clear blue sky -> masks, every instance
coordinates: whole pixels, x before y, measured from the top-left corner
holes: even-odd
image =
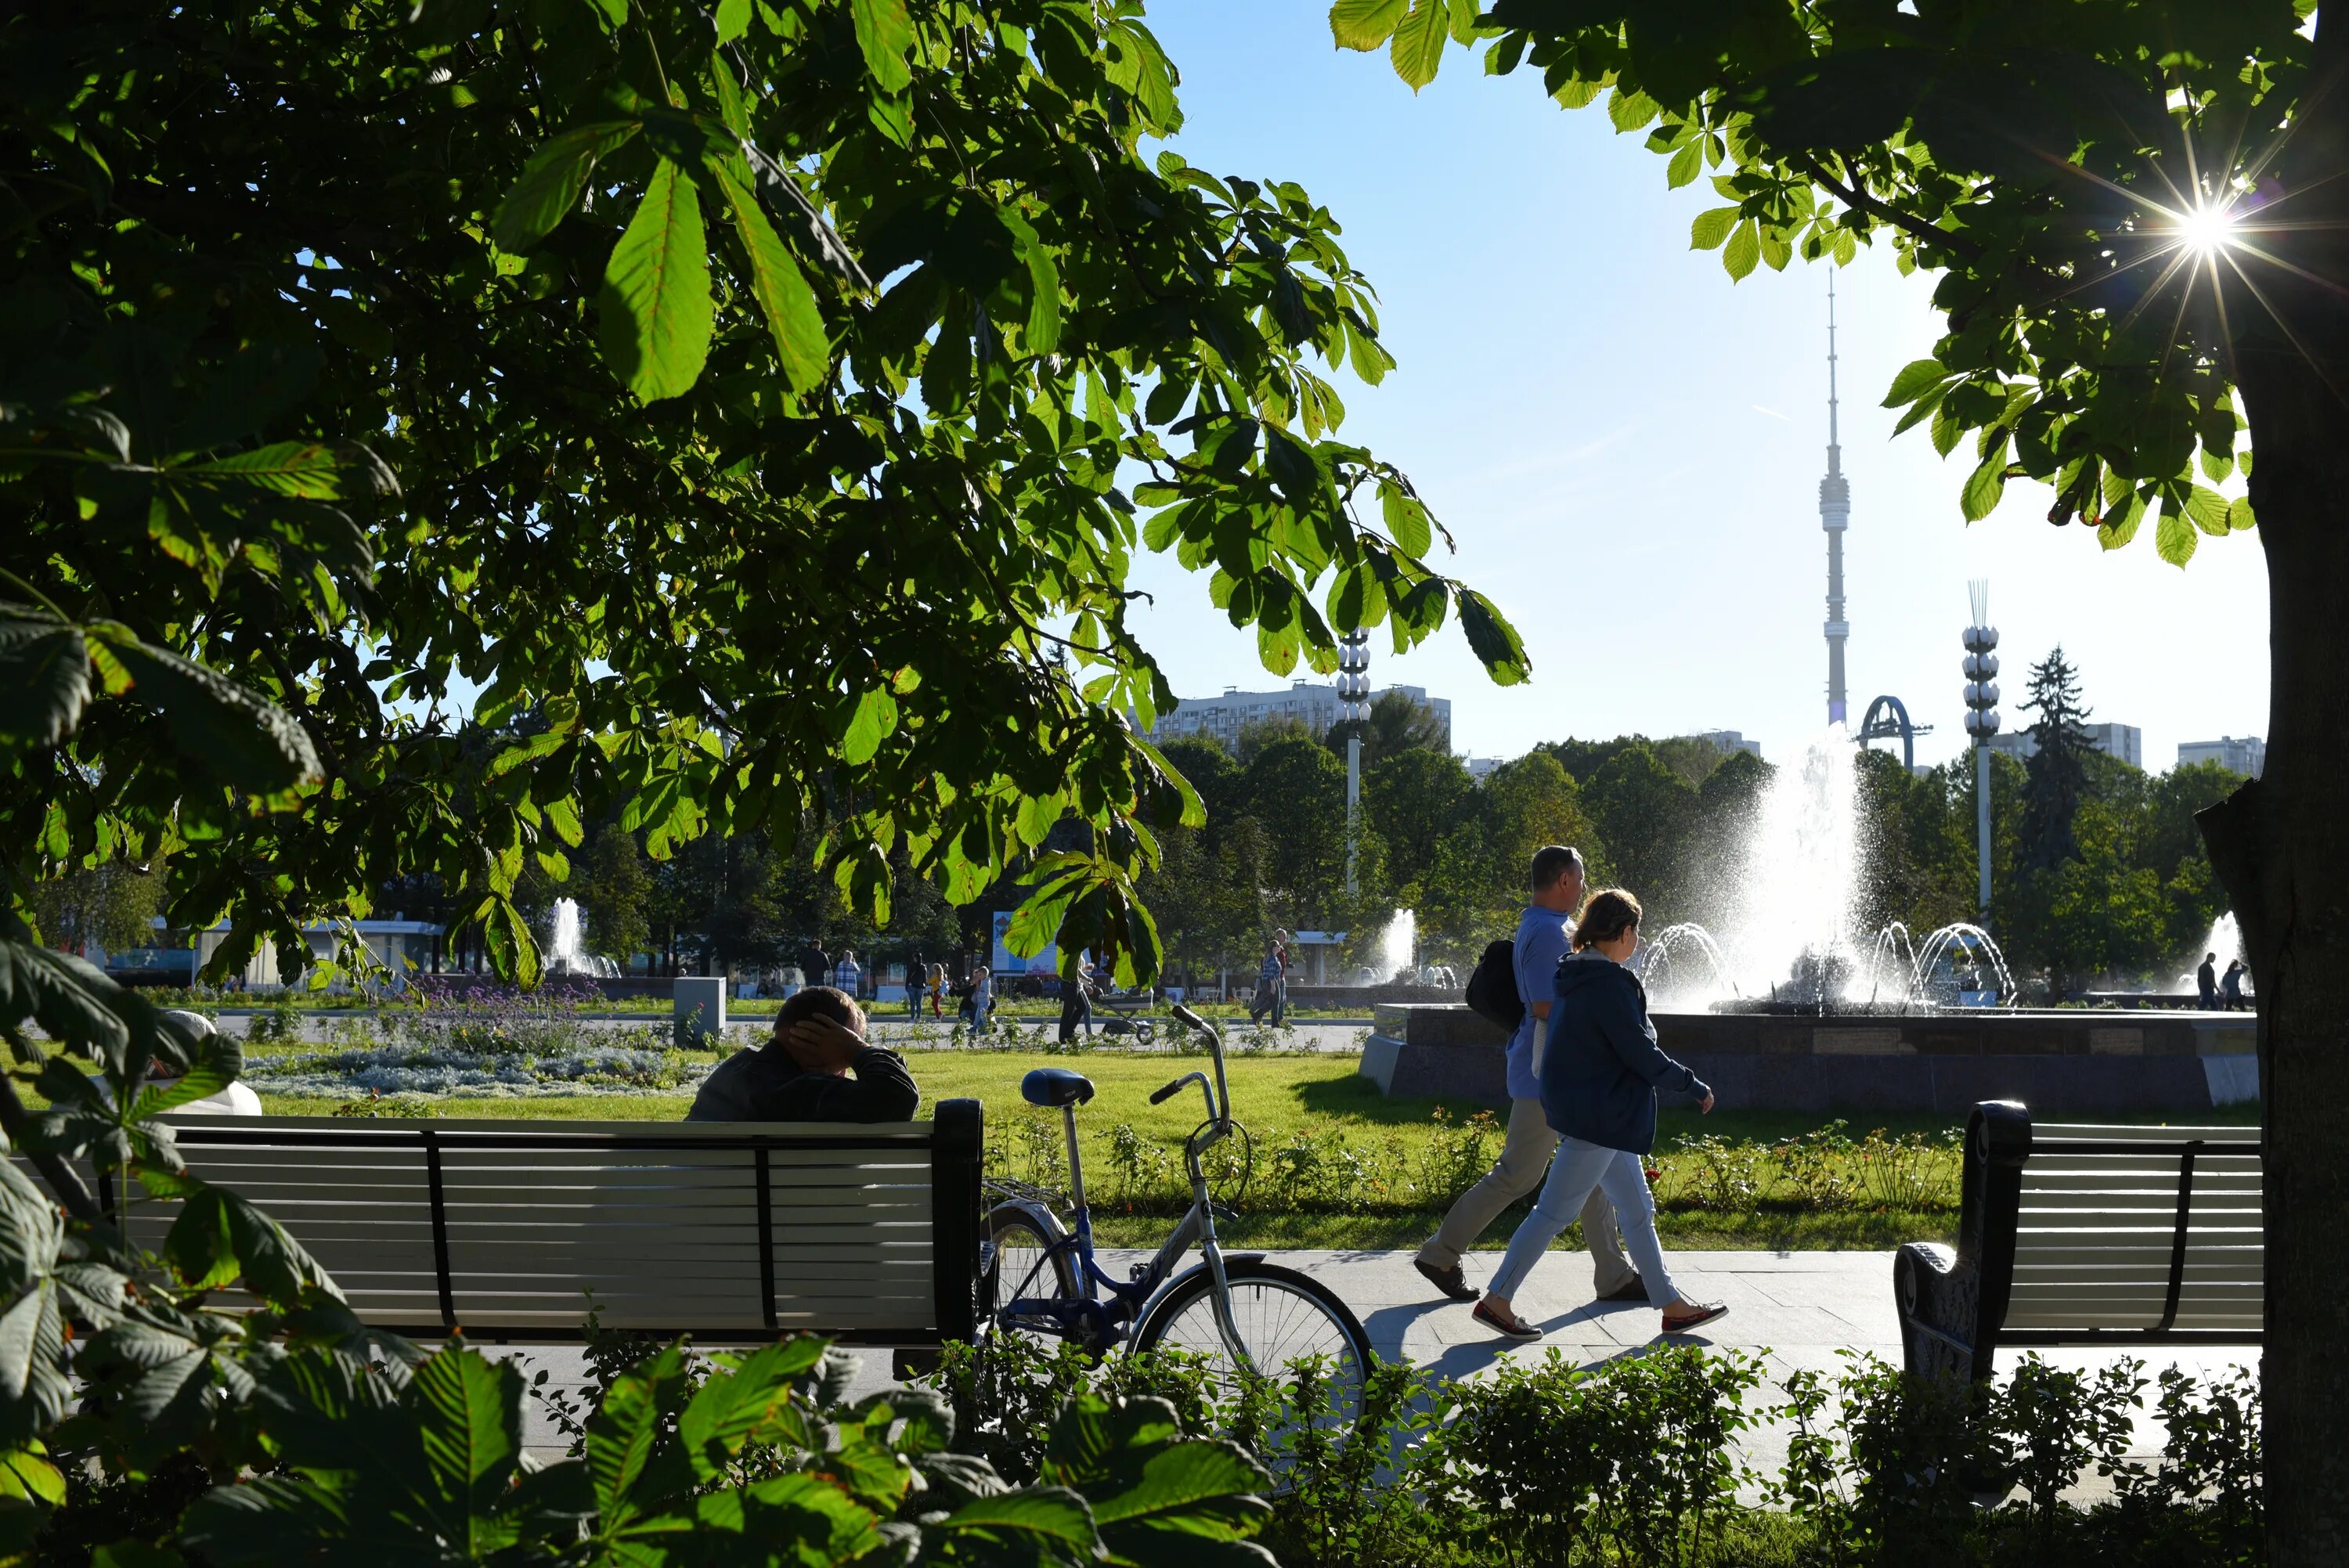
[[[1455,749],[1508,757],[1542,739],[1734,727],[1780,759],[1825,722],[1825,543],[1816,508],[1826,444],[1826,266],[1796,264],[1732,284],[1714,254],[1688,249],[1690,219],[1721,201],[1704,182],[1669,191],[1660,160],[1591,109],[1567,114],[1543,98],[1535,75],[1486,78],[1455,50],[1436,82],[1414,98],[1381,57],[1333,50],[1319,0],[1185,0],[1154,9],[1150,23],[1183,73],[1184,156],[1217,172],[1297,180],[1343,222],[1348,253],[1381,291],[1384,341],[1402,365],[1375,390],[1341,376],[1347,435],[1405,468],[1460,542],[1450,569],[1496,599],[1526,639],[1535,679],[1505,691],[1485,679],[1455,628],[1403,659],[1374,638],[1373,684],[1415,683],[1453,700]],[[2046,525],[2047,490],[2018,482],[1995,515],[1969,528],[1957,509],[1971,447],[1940,459],[1921,428],[1891,438],[1896,414],[1877,407],[1898,367],[1927,353],[1939,331],[1928,278],[1900,278],[1888,251],[1838,271],[1844,462],[1854,495],[1846,550],[1851,714],[1889,691],[1937,732],[1920,741],[1920,761],[1940,761],[1962,747],[1959,636],[1970,576],[1989,578],[2012,727],[2024,665],[2060,642],[2081,670],[2093,717],[2141,726],[2148,766],[2170,767],[2179,740],[2265,732],[2268,700],[2265,568],[2254,536],[2208,539],[2183,573],[2157,559],[2148,527],[2127,551],[2104,553],[2090,531]],[[1143,628],[1183,696],[1278,685],[1206,598],[1206,583],[1158,557],[1140,569],[1159,601]]]

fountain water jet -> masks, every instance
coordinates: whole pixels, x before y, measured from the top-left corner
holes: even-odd
[[[1642,943],[1632,962],[1651,992],[1664,993],[1686,989],[1689,983],[1679,979],[1680,954],[1692,949],[1709,965],[1704,985],[1714,992],[1725,986],[1729,996],[1739,993],[1720,944],[1702,925],[1693,923],[1682,923],[1668,926]]]
[[[2189,957],[2189,968],[2173,982],[2170,994],[2182,995],[2196,995],[2199,991],[2197,970],[2203,953],[2216,954],[2218,972],[2222,975],[2228,962],[2246,959],[2241,931],[2236,916],[2230,909],[2217,917],[2203,941]]]
[[[1961,922],[1941,927],[1919,940],[1899,922],[1863,935],[1857,916],[1861,872],[1868,851],[1862,832],[1856,748],[1845,727],[1837,725],[1811,740],[1797,760],[1780,769],[1759,799],[1741,841],[1720,869],[1716,928],[1686,922],[1658,932],[1635,961],[1651,992],[1669,1005],[1724,1010],[1785,1009],[1821,1012],[1901,1012],[1959,1000],[1961,992],[1984,993],[2011,1005],[2016,989],[1996,944],[1981,927]],[[1995,977],[1995,986],[1955,984],[1961,957],[1966,966]]]
[[[1416,932],[1415,911],[1406,908],[1398,908],[1380,936],[1379,956],[1375,962],[1379,983],[1392,983],[1407,979],[1416,969]]]
[[[619,974],[617,965],[609,959],[585,952],[583,911],[577,901],[567,897],[556,899],[553,907],[553,930],[544,968],[550,974],[613,977]]]

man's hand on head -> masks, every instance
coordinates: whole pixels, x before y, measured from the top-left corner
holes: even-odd
[[[825,1016],[810,1016],[794,1021],[778,1034],[790,1057],[805,1071],[843,1074],[865,1043],[861,1028],[851,1029]]]

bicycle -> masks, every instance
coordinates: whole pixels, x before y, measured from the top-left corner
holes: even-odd
[[[1216,1235],[1216,1207],[1201,1160],[1206,1150],[1234,1132],[1220,1030],[1179,1004],[1171,1009],[1174,1020],[1206,1037],[1215,1081],[1194,1068],[1150,1096],[1155,1106],[1195,1083],[1206,1102],[1207,1119],[1185,1140],[1185,1159],[1193,1197],[1189,1209],[1154,1255],[1118,1281],[1097,1263],[1076,1130],[1076,1107],[1093,1098],[1092,1082],[1069,1068],[1037,1068],[1023,1078],[1021,1094],[1030,1105],[1062,1110],[1069,1161],[1071,1223],[1064,1224],[1043,1195],[1016,1190],[988,1211],[989,1253],[985,1268],[986,1298],[995,1330],[1071,1340],[1102,1355],[1124,1343],[1138,1352],[1172,1345],[1199,1356],[1228,1383],[1242,1372],[1268,1377],[1304,1357],[1323,1357],[1329,1365],[1334,1400],[1353,1408],[1374,1357],[1362,1326],[1341,1298],[1316,1279],[1254,1254],[1225,1254]],[[1195,1244],[1203,1260],[1179,1274],[1174,1269]]]

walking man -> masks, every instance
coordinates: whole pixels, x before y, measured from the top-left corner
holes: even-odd
[[[1080,954],[1075,962],[1064,973],[1061,987],[1061,1007],[1057,1040],[1066,1044],[1073,1039],[1077,1027],[1081,1023],[1088,1038],[1092,1035],[1091,996],[1093,968],[1089,954]]]
[[[926,975],[926,967],[922,955],[916,952],[911,957],[905,967],[905,997],[910,1020],[918,1021],[923,995]]]
[[[1275,932],[1260,967],[1256,992],[1249,1007],[1251,1023],[1257,1021],[1268,1011],[1274,1027],[1283,1025],[1286,995],[1285,976],[1287,960],[1282,940],[1284,933]]]
[[[2216,1010],[2220,1002],[2215,965],[2216,954],[2208,953],[2197,970],[2197,982],[2199,1006],[2205,1010]]]
[[[1530,866],[1531,901],[1524,912],[1513,941],[1513,970],[1526,1014],[1506,1047],[1506,1065],[1511,1108],[1502,1155],[1488,1174],[1454,1203],[1440,1227],[1413,1260],[1418,1271],[1452,1299],[1473,1302],[1480,1293],[1465,1282],[1461,1256],[1511,1202],[1540,1187],[1560,1136],[1550,1126],[1540,1100],[1539,1051],[1551,1006],[1554,973],[1568,950],[1586,875],[1581,855],[1572,848],[1552,845],[1537,851]],[[1594,1191],[1578,1215],[1593,1261],[1598,1299],[1646,1301],[1645,1286],[1623,1253],[1613,1209],[1603,1191]]]

